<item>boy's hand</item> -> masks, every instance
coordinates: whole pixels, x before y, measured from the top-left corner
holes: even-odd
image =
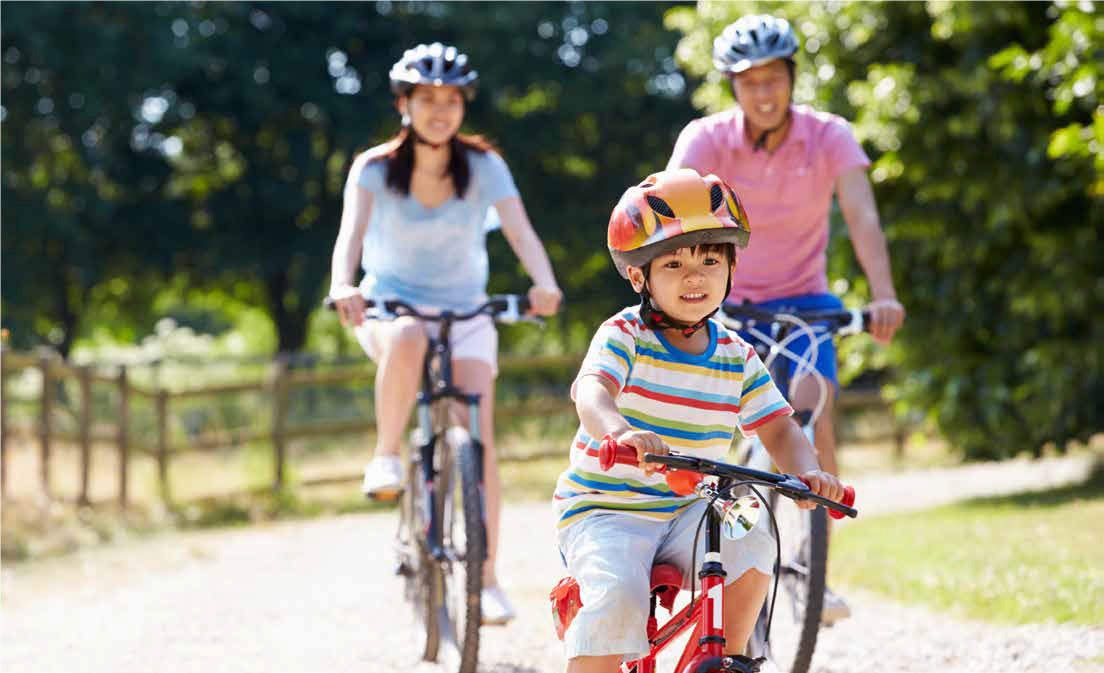
[[[649,453],[666,456],[669,452],[669,448],[658,435],[650,431],[638,430],[628,430],[614,437],[617,442],[635,448],[637,452],[637,458],[645,474],[649,476],[661,465],[654,463],[644,462],[644,454]]]
[[[813,493],[837,502],[841,501],[844,495],[844,487],[837,477],[821,470],[810,470],[800,475],[801,479],[807,484]],[[813,509],[818,505],[814,502],[805,500],[796,500],[797,506],[802,509]]]

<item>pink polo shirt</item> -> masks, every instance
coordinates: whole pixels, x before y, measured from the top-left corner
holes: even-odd
[[[773,154],[753,150],[753,143],[745,137],[743,112],[739,107],[692,121],[680,133],[667,168],[690,167],[703,174],[714,173],[733,187],[747,211],[752,231],[748,248],[740,253],[729,296],[736,301],[760,302],[785,297],[827,292],[826,253],[829,231],[829,215],[836,178],[850,169],[869,166],[870,160],[854,137],[848,122],[839,116],[801,105],[792,107],[793,122],[785,140]]]

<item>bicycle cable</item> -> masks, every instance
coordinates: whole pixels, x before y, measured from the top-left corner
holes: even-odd
[[[770,606],[768,613],[764,643],[769,646],[769,637],[778,588],[781,565],[781,557],[780,534],[772,507],[755,486],[774,486],[769,482],[752,479],[735,481],[713,492],[705,509],[696,529],[692,549],[690,569],[696,568],[696,552],[702,526],[716,502],[725,494],[740,486],[746,486],[765,507],[770,519],[776,545],[776,557],[774,563],[774,575]],[[696,595],[694,579],[691,575],[691,589],[690,604],[693,605]]]

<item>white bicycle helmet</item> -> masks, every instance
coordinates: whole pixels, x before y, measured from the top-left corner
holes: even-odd
[[[734,74],[776,59],[792,59],[798,48],[798,40],[789,22],[785,19],[767,15],[747,15],[728,25],[714,41],[713,52],[713,63],[716,68],[725,73]]]
[[[435,86],[457,86],[462,90],[466,98],[471,100],[474,96],[478,72],[469,68],[467,55],[459,52],[455,47],[435,42],[429,45],[420,44],[406,51],[401,59],[394,64],[389,75],[392,91],[397,95],[401,96],[406,94],[417,85],[424,84]]]

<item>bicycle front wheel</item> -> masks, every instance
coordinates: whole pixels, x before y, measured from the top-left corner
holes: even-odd
[[[416,626],[415,649],[421,659],[432,662],[437,660],[441,635],[440,612],[439,607],[442,599],[443,585],[440,565],[431,558],[427,543],[427,532],[429,525],[429,509],[421,461],[416,446],[412,446],[407,468],[405,486],[400,504],[400,517],[396,545],[398,572],[403,577],[405,598],[413,610]]]
[[[824,596],[827,549],[827,516],[824,507],[808,510],[799,509],[791,500],[771,493],[771,505],[778,523],[781,545],[781,559],[778,591],[770,634],[769,654],[780,670],[790,673],[805,673],[809,670],[819,631]],[[761,638],[764,624],[758,624],[755,637]],[[764,609],[759,621],[765,621],[766,613]]]
[[[444,582],[447,625],[443,637],[449,639],[456,649],[457,660],[451,668],[462,673],[472,673],[478,664],[479,630],[482,621],[481,598],[483,565],[487,554],[485,523],[482,499],[479,447],[464,428],[456,426],[449,429],[445,437],[448,458],[445,472],[447,476],[442,485],[442,532],[446,556]]]

